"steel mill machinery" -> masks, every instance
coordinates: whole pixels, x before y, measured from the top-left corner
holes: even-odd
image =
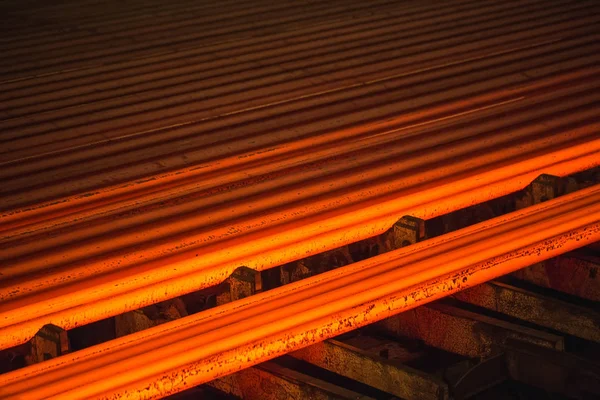
[[[193,1],[5,0],[0,7],[0,399],[426,399],[600,399],[600,2],[593,0],[375,0]]]

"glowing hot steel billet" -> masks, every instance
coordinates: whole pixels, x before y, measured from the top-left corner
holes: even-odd
[[[370,323],[543,260],[600,240],[600,184],[448,234],[253,296],[99,345],[0,376],[0,397],[8,399],[27,398],[85,399],[94,398],[158,398],[213,379]]]

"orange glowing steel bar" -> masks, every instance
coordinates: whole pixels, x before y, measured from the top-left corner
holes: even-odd
[[[60,234],[33,231],[15,235],[4,249],[0,298],[0,347],[7,347],[27,341],[42,326],[49,323],[68,329],[218,283],[242,265],[260,270],[384,232],[401,216],[410,214],[423,218],[429,218],[520,189],[542,173],[564,175],[598,165],[600,151],[599,122],[580,123],[597,115],[597,109],[584,107],[569,114],[565,121],[557,119],[558,126],[569,122],[569,129],[552,134],[546,132],[552,120],[539,127],[527,125],[521,130],[486,135],[484,140],[467,132],[462,140],[422,154],[411,152],[427,144],[428,139],[419,136],[413,141],[403,136],[404,147],[384,147],[357,155],[357,170],[348,170],[347,162],[341,163],[338,171],[319,179],[292,186],[285,181],[302,180],[303,172],[259,184],[258,190],[270,194],[245,197],[243,191],[235,194],[243,196],[243,201],[227,202],[228,193],[201,198],[191,203],[196,213],[184,218],[149,221],[140,226],[142,230],[118,230],[144,221],[149,215],[119,219],[95,217],[89,224],[76,224],[71,232],[55,228]],[[160,213],[178,213],[178,206],[155,210]],[[402,160],[389,165],[389,154]],[[89,242],[78,243],[78,237],[89,237]],[[175,234],[174,238],[165,242],[158,239]],[[197,226],[198,230],[189,232],[189,226]],[[256,193],[257,188],[250,186],[249,190]]]
[[[156,398],[170,394],[356,328],[534,263],[600,240],[600,184],[586,189],[446,235],[254,296],[125,337],[0,376],[0,397],[7,399],[26,398],[86,399],[91,398]]]
[[[188,4],[197,12],[187,30],[207,20],[211,38],[204,42],[207,31],[164,35],[182,21],[157,18],[156,24],[139,23],[137,11],[128,16],[93,12],[93,29],[31,36],[37,28],[18,39],[0,42],[0,53],[11,56],[0,63],[0,349],[23,343],[46,323],[70,329],[216,284],[241,266],[262,270],[382,233],[405,214],[429,218],[524,188],[542,172],[562,176],[600,165],[598,104],[600,100],[600,35],[593,29],[600,17],[597,1],[525,0],[518,3],[464,0],[438,5],[373,0],[368,7],[359,1],[343,6],[312,1],[300,7],[276,3],[259,7],[270,11],[267,32],[241,16],[258,12],[256,4],[234,1],[214,9],[225,26]],[[118,27],[130,39],[113,46],[114,36],[99,28]],[[340,16],[314,26],[314,16]],[[237,35],[242,26],[252,31],[251,37]],[[155,5],[170,15],[173,4]],[[298,23],[291,32],[284,21]],[[28,10],[12,10],[20,16]]]
[[[68,329],[218,283],[228,276],[240,265],[260,270],[384,232],[401,216],[409,214],[424,218],[428,218],[515,191],[523,187],[541,173],[566,174],[594,166],[599,162],[600,138],[586,130],[571,130],[565,135],[536,138],[515,148],[481,149],[466,162],[451,161],[438,167],[428,154],[415,164],[426,168],[407,176],[403,174],[383,182],[376,180],[354,191],[327,197],[317,197],[299,205],[279,206],[283,196],[259,199],[256,207],[273,207],[267,216],[246,215],[235,223],[192,234],[176,243],[157,244],[144,249],[131,251],[127,254],[98,258],[93,258],[93,248],[118,244],[118,238],[109,235],[92,242],[90,249],[85,245],[72,246],[66,254],[62,246],[43,257],[24,257],[2,269],[5,283],[2,288],[0,310],[0,347],[8,347],[28,340],[44,325],[50,323]],[[87,254],[84,262],[45,272],[44,267],[54,264],[59,266],[71,257],[74,262]],[[168,246],[183,246],[194,244],[191,249],[170,257]],[[309,184],[292,192],[318,190],[319,186]],[[442,160],[456,149],[445,147],[438,157]],[[467,142],[464,151],[472,151],[478,147]],[[208,235],[218,239],[202,245]],[[234,212],[226,208],[215,212],[228,213]],[[211,218],[211,214],[201,214],[199,218]],[[345,183],[349,176],[336,178]],[[242,206],[250,207],[253,203],[245,202]],[[132,232],[132,240],[140,232]],[[267,202],[271,199],[277,202],[272,205]],[[409,157],[404,163],[413,164]],[[183,219],[182,224],[193,223]]]

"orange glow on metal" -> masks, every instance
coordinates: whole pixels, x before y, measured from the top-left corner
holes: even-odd
[[[600,126],[597,122],[582,129],[573,129],[557,135],[534,137],[525,142],[516,142],[517,134],[491,136],[482,141],[477,138],[446,146],[435,152],[408,155],[395,165],[380,164],[352,175],[346,172],[323,181],[317,181],[266,196],[244,198],[238,209],[231,203],[222,208],[212,204],[218,199],[209,198],[208,210],[166,225],[151,225],[119,235],[111,234],[120,223],[110,219],[105,223],[79,227],[71,233],[65,232],[58,236],[42,236],[37,243],[17,235],[13,247],[5,249],[3,256],[11,261],[2,268],[2,286],[0,292],[0,349],[26,342],[44,325],[49,323],[68,329],[219,283],[241,265],[260,270],[383,233],[403,214],[429,218],[521,189],[541,173],[564,175],[589,168],[599,163],[600,141],[595,132]],[[331,185],[360,184],[360,188],[350,185],[350,191],[330,192]],[[159,237],[181,232],[178,236],[166,242],[157,241]],[[92,242],[79,244],[74,235],[93,238]],[[300,191],[305,199],[301,204],[292,201]],[[200,230],[185,234],[187,226],[198,226]],[[506,140],[517,143],[514,147],[502,145]],[[35,256],[29,256],[37,248],[45,252]],[[111,253],[118,248],[125,248],[127,253]],[[386,172],[391,169],[399,170],[394,176]],[[234,221],[227,219],[228,214],[236,216]],[[251,214],[241,209],[255,209]],[[141,235],[145,247],[139,246]],[[522,136],[533,134],[524,130]]]
[[[600,240],[600,184],[535,206],[342,268],[125,337],[0,376],[0,396],[7,399],[20,398],[36,399],[49,397],[59,399],[118,398],[157,398],[170,394],[353,329],[540,261]]]
[[[409,175],[402,174],[383,181],[377,177],[392,166],[382,165],[372,172],[365,171],[357,177],[364,186],[351,192],[314,197],[300,204],[290,203],[281,194],[258,198],[254,204],[247,199],[240,206],[268,210],[268,214],[242,214],[235,224],[206,225],[211,219],[218,220],[237,211],[234,207],[216,208],[214,212],[183,219],[166,228],[171,232],[186,232],[185,225],[205,223],[201,230],[165,243],[146,241],[149,246],[114,255],[108,250],[134,244],[142,232],[134,231],[124,237],[111,235],[109,230],[97,238],[89,244],[53,246],[44,256],[30,257],[26,251],[37,244],[21,239],[7,253],[15,253],[15,258],[3,268],[0,311],[0,349],[26,342],[44,325],[49,323],[68,329],[219,283],[241,265],[261,270],[382,233],[404,214],[429,218],[521,189],[541,173],[564,175],[599,164],[600,140],[591,127],[548,138],[544,137],[513,147],[496,146],[485,151],[477,142],[445,147],[436,153],[406,159],[397,164],[402,168],[417,167],[423,168]],[[319,182],[292,189],[295,194],[299,190],[320,194],[324,183]],[[439,162],[454,152],[474,154],[467,158],[441,164]],[[345,174],[327,182],[347,184],[352,177]],[[47,247],[57,240],[74,240],[66,233],[61,236],[48,238]],[[147,235],[155,232],[148,226]],[[94,257],[97,248],[103,252]],[[506,138],[515,141],[514,134]],[[173,255],[173,249],[183,249]]]
[[[67,330],[219,283],[240,265],[262,270],[382,233],[405,214],[429,218],[524,188],[542,172],[562,176],[600,165],[598,34],[589,30],[599,18],[593,4],[572,2],[548,5],[539,0],[527,0],[524,4],[463,2],[459,5],[415,5],[412,14],[370,15],[333,21],[323,26],[298,26],[298,30],[216,42],[173,52],[171,38],[153,37],[161,51],[147,58],[107,62],[106,55],[127,54],[121,47],[98,52],[83,45],[81,54],[70,50],[62,38],[43,37],[58,50],[49,52],[32,37],[26,42],[40,51],[21,53],[20,45],[5,51],[25,59],[2,64],[0,100],[9,110],[0,117],[0,192],[0,349],[23,343],[45,324],[54,324]],[[91,57],[100,64],[80,69],[81,58]],[[321,13],[307,7],[293,18]],[[330,6],[347,16],[348,7]]]

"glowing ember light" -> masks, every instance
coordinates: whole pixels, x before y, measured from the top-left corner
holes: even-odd
[[[0,395],[4,398],[39,398],[46,397],[71,399],[96,398],[157,398],[215,378],[373,322],[410,308],[599,240],[600,236],[600,184],[448,234],[256,295],[96,346],[0,376]]]

